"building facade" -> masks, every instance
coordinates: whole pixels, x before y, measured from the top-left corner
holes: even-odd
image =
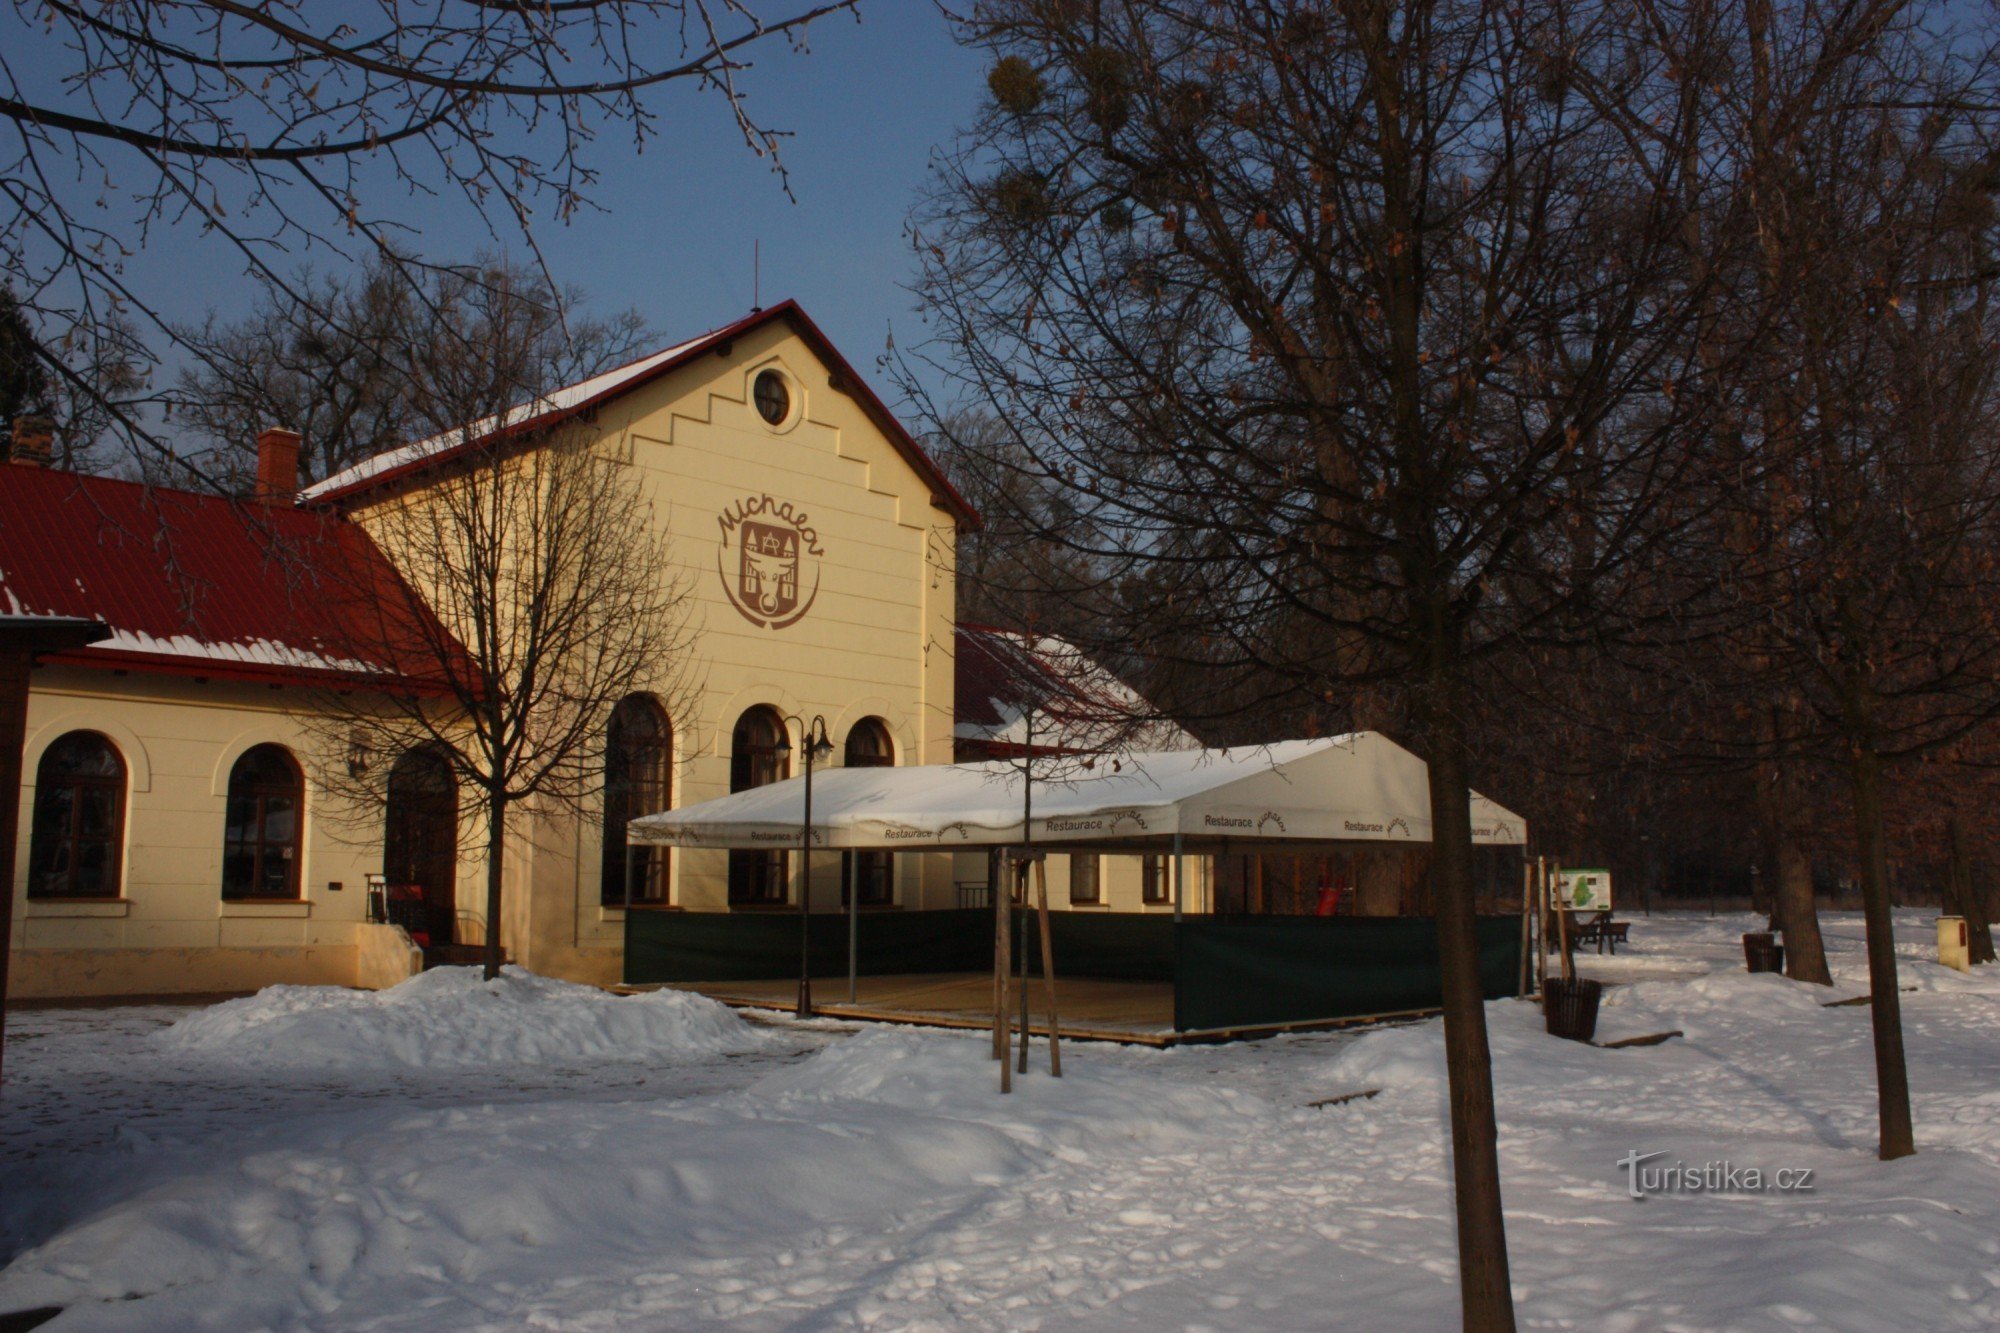
[[[434,948],[482,940],[485,868],[473,832],[474,802],[428,754],[330,756],[310,702],[353,662],[326,660],[338,627],[315,633],[313,598],[299,595],[284,542],[333,541],[348,561],[382,560],[367,532],[394,506],[415,503],[450,475],[456,451],[497,431],[588,430],[607,466],[626,469],[648,498],[689,596],[695,661],[671,664],[611,712],[602,742],[603,790],[583,814],[525,809],[507,849],[500,937],[511,958],[542,973],[600,983],[617,979],[626,910],[771,911],[795,904],[802,888],[829,911],[851,894],[883,911],[950,905],[956,892],[950,857],[938,853],[825,858],[806,887],[787,853],[625,853],[623,820],[796,772],[806,729],[822,719],[835,763],[948,763],[954,747],[955,538],[976,516],[810,320],[790,302],[543,398],[485,432],[414,444],[328,479],[291,501],[283,432],[267,433],[258,504],[147,489],[22,466],[0,469],[0,582],[18,612],[101,618],[114,632],[103,644],[47,658],[31,679],[9,993],[19,996],[231,991],[279,981],[381,984],[416,965],[397,930],[370,922],[370,876],[422,891],[421,936]],[[312,782],[319,764],[381,764],[386,796],[379,808],[344,805]],[[61,511],[52,530],[33,515]]]

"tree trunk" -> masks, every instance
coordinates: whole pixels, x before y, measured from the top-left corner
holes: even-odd
[[[1804,825],[1799,762],[1788,753],[1791,740],[1786,709],[1774,707],[1766,711],[1767,737],[1775,756],[1759,766],[1757,774],[1758,803],[1769,842],[1768,878],[1774,928],[1783,930],[1787,973],[1792,979],[1830,986],[1832,980],[1824,949],[1813,889],[1811,859]]]
[[[505,828],[508,803],[505,795],[489,796],[487,812],[486,883],[486,921],[484,975],[487,981],[499,977],[503,958],[500,935],[500,921]]]
[[[1801,833],[1789,820],[1781,823],[1776,846],[1775,900],[1784,933],[1787,975],[1796,980],[1830,986],[1832,980],[1824,949],[1813,888],[1811,861]]]
[[[1900,1013],[1900,1002],[1889,895],[1880,756],[1867,741],[1857,743],[1851,764],[1857,844],[1860,855],[1880,1125],[1879,1158],[1890,1160],[1915,1153],[1913,1127]]]
[[[1432,881],[1442,983],[1458,1245],[1464,1329],[1487,1333],[1510,1333],[1515,1327],[1497,1155],[1497,1126],[1474,915],[1469,776],[1464,725],[1451,666],[1444,666],[1425,690],[1423,728],[1427,743],[1433,839]]]
[[[1975,965],[1996,961],[1991,930],[1975,882],[1974,870],[1963,816],[1955,813],[1948,820],[1950,859],[1950,873],[1947,890],[1946,911],[1963,917],[1967,926],[1970,962]]]

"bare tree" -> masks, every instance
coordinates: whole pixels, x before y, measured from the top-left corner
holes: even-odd
[[[1737,709],[1710,712],[1704,742],[1718,759],[1759,765],[1778,862],[1779,915],[1800,976],[1828,978],[1794,814],[1808,776],[1829,771],[1847,780],[1864,906],[1884,1160],[1914,1152],[1888,886],[1888,766],[1944,753],[2000,716],[2000,626],[1994,617],[1994,555],[2000,543],[2000,360],[1994,353],[1994,195],[2000,123],[1990,69],[1926,35],[1925,14],[1899,5],[1860,10],[1866,26],[1842,39],[1834,14],[1811,7],[1778,16],[1752,5],[1747,56],[1721,86],[1745,119],[1742,167],[1755,238],[1729,272],[1730,295],[1757,318],[1717,320],[1717,341],[1740,339],[1738,353],[1693,391],[1712,395],[1719,460],[1717,521],[1682,555],[1714,567],[1727,630],[1689,667]],[[1833,67],[1818,62],[1831,32],[1857,53]]]
[[[117,321],[173,332],[125,270],[130,255],[168,230],[201,235],[304,307],[313,302],[281,269],[312,253],[389,257],[413,275],[419,264],[402,253],[416,233],[395,201],[453,194],[490,221],[488,229],[535,254],[535,215],[563,220],[588,207],[599,171],[590,151],[613,128],[638,149],[663,129],[659,94],[681,83],[721,96],[750,149],[775,164],[780,134],[752,118],[738,87],[750,53],[782,40],[802,48],[812,20],[856,10],[857,0],[565,0],[562,4],[462,3],[457,0],[362,0],[355,4],[247,4],[229,0],[22,0],[0,17],[0,276],[11,282],[46,350],[94,337]],[[130,440],[157,455],[162,465],[192,474],[145,417],[146,395],[103,391],[49,355],[47,372],[90,394]]]
[[[509,346],[520,366],[534,368],[519,389],[525,399],[539,382],[574,383],[631,359],[643,350],[648,330],[635,310],[600,318],[584,315],[581,291],[553,288],[536,269],[493,257],[421,271],[414,287],[401,259],[377,256],[351,274],[297,274],[285,287],[309,296],[303,305],[273,283],[264,283],[253,312],[238,321],[175,327],[175,338],[197,357],[163,397],[184,436],[183,451],[210,480],[240,492],[255,469],[254,439],[261,428],[278,422],[301,432],[300,476],[310,483],[426,433],[439,361],[464,357],[466,348]]]
[[[1472,665],[1535,636],[1592,632],[1586,612],[1642,560],[1690,457],[1678,430],[1703,282],[1682,246],[1689,227],[1722,229],[1737,217],[1729,181],[1708,174],[1706,106],[1683,95],[1684,72],[1718,56],[1720,15],[1618,5],[1447,3],[1067,4],[1017,0],[978,6],[964,27],[993,54],[991,107],[939,176],[943,184],[915,224],[926,300],[959,391],[1011,426],[1016,466],[1065,493],[1084,520],[1047,536],[1083,551],[1144,617],[1111,625],[1105,637],[1201,673],[1235,710],[1351,710],[1363,690],[1387,695],[1376,711],[1410,717],[1429,764],[1461,1284],[1467,1328],[1513,1327],[1488,1050],[1474,946],[1467,723]]]
[[[386,798],[387,764],[350,764],[354,753],[396,756],[421,746],[446,759],[457,781],[478,793],[477,836],[484,846],[486,882],[485,974],[497,976],[501,961],[502,878],[509,830],[521,818],[579,809],[602,782],[602,740],[611,711],[627,695],[648,690],[677,711],[687,688],[692,634],[690,591],[667,547],[664,522],[626,464],[604,456],[587,425],[560,426],[525,437],[497,433],[491,420],[430,444],[451,456],[420,484],[374,505],[358,517],[386,558],[418,591],[423,605],[365,588],[346,590],[360,611],[346,619],[365,627],[354,643],[336,646],[333,655],[404,663],[400,681],[381,691],[319,692],[302,711],[323,783],[361,810],[379,810]]]

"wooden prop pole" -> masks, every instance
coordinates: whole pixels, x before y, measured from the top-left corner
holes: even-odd
[[[1019,879],[1019,902],[1021,906],[1018,989],[1020,1033],[1018,1064],[1018,1073],[1027,1074],[1031,1038],[1029,981],[1028,976],[1028,948],[1026,912],[1029,906],[1029,880],[1032,869],[1039,864],[1025,859],[1020,866]]]
[[[1523,887],[1520,934],[1520,958],[1518,976],[1517,999],[1528,995],[1529,980],[1531,929],[1530,924],[1532,893],[1532,866],[1524,855],[1523,874]]]
[[[1574,982],[1572,943],[1568,928],[1568,911],[1558,907],[1556,916],[1561,959],[1561,978],[1566,982]],[[1553,867],[1553,879],[1560,880],[1560,865],[1558,861]]]
[[[997,916],[993,928],[993,953],[994,961],[991,981],[992,1027],[992,1059],[1000,1059],[999,1011],[1002,1001],[998,961],[1000,948]],[[989,860],[988,877],[989,905],[998,904],[1004,872],[998,849],[990,849],[988,855]]]
[[[1051,926],[1048,903],[1045,862],[1036,862],[1035,874],[1046,1009],[1049,1032],[1050,1069],[1053,1077],[1061,1078],[1058,1008],[1053,960]]]
[[[1536,961],[1536,987],[1537,995],[1545,998],[1547,974],[1548,904],[1547,891],[1546,858],[1536,857],[1536,886],[1535,891],[1536,933],[1534,950]]]

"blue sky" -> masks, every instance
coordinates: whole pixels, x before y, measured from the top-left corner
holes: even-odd
[[[761,240],[763,304],[795,296],[885,397],[890,386],[873,368],[891,325],[905,345],[921,337],[907,284],[915,270],[901,228],[926,174],[931,151],[970,119],[984,91],[984,64],[978,53],[958,48],[930,0],[863,0],[861,22],[836,16],[813,26],[808,55],[774,42],[758,51],[740,83],[759,122],[794,133],[781,147],[797,203],[789,201],[769,165],[749,152],[720,98],[680,84],[656,100],[662,131],[638,156],[613,127],[588,158],[603,176],[591,197],[605,212],[581,214],[567,225],[543,219],[536,235],[559,280],[584,288],[595,311],[636,307],[666,342],[738,317],[751,307],[752,241]],[[133,274],[172,318],[193,322],[212,309],[226,319],[249,304],[251,286],[236,255],[188,230],[156,233]],[[494,244],[462,202],[404,200],[387,194],[375,198],[374,211],[416,223],[426,257],[458,260]]]

